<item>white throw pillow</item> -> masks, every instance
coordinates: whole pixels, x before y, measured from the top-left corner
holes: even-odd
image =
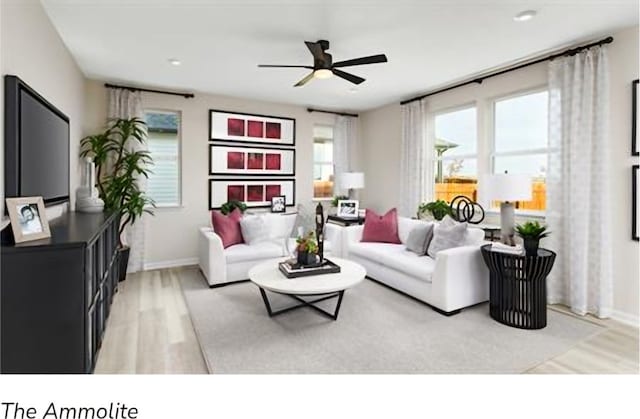
[[[432,239],[428,249],[428,255],[433,258],[435,258],[438,252],[451,248],[458,247],[465,245],[467,234],[467,223],[458,223],[449,216],[445,216],[438,226],[434,228],[433,239]]]
[[[269,238],[273,240],[278,240],[287,239],[291,237],[296,221],[297,214],[293,213],[289,214],[267,214],[266,217],[270,232],[269,233]]]
[[[260,214],[261,215],[244,215],[240,221],[241,231],[245,244],[252,245],[270,240],[270,230],[264,215]]]

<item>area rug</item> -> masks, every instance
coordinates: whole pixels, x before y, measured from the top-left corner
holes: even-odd
[[[366,280],[345,293],[338,321],[332,321],[307,308],[299,309],[271,318],[267,314],[257,287],[249,282],[210,289],[201,273],[196,269],[180,270],[182,289],[204,356],[212,373],[250,373],[267,374],[290,373],[387,373],[410,374],[459,373],[520,373],[564,352],[581,341],[601,331],[602,327],[552,310],[548,310],[548,326],[540,330],[523,330],[502,325],[489,317],[488,303],[468,308],[457,315],[447,317],[437,313],[427,306],[370,280]],[[290,306],[293,301],[285,296],[270,293],[273,309]],[[332,310],[334,301],[326,301],[326,309]]]

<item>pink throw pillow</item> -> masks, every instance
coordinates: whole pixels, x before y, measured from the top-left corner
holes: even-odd
[[[242,215],[241,211],[237,208],[236,208],[227,216],[218,211],[212,211],[211,213],[213,230],[222,239],[223,249],[233,245],[244,243],[241,231],[240,222]]]
[[[397,211],[395,207],[387,212],[383,217],[373,211],[368,209],[366,210],[362,241],[363,242],[378,242],[400,244],[401,242],[398,235],[398,230]]]

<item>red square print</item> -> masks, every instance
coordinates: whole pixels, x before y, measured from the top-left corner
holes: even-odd
[[[248,136],[250,137],[263,138],[264,134],[264,123],[261,121],[257,121],[249,120],[248,123]]]
[[[228,152],[227,157],[227,168],[230,169],[244,169],[244,167],[245,153],[241,152]]]
[[[244,120],[242,119],[232,118],[228,118],[227,131],[228,129],[228,135],[240,136],[244,136],[245,134]]]
[[[265,200],[269,202],[270,202],[272,197],[279,196],[281,196],[281,186],[279,185],[266,185],[266,193]]]
[[[266,138],[275,139],[280,139],[281,137],[281,125],[280,123],[272,122],[266,122]]]
[[[281,156],[282,155],[278,154],[267,153],[265,159],[265,169],[270,170],[280,170],[281,168]]]
[[[264,154],[262,153],[248,153],[247,165],[247,169],[260,169],[260,170],[264,169]]]
[[[249,185],[251,186],[247,186],[247,201],[252,202],[260,202],[264,201],[263,194],[263,189],[264,189],[263,185]]]
[[[228,185],[227,190],[227,200],[230,201],[234,200],[237,201],[245,201],[244,189],[244,185]]]

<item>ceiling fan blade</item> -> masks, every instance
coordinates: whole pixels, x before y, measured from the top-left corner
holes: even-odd
[[[319,43],[315,42],[305,41],[305,43],[315,59],[322,60],[324,56],[324,52],[321,47]]]
[[[300,87],[304,85],[313,78],[314,74],[313,70],[311,73],[310,73],[294,85],[294,87]]]
[[[365,79],[343,71],[336,69],[332,69],[332,71],[335,75],[355,84],[359,84],[365,81]]]
[[[387,58],[385,54],[376,55],[364,57],[348,60],[337,62],[333,64],[333,67],[341,67],[361,65],[387,62]]]
[[[313,69],[313,67],[312,66],[298,65],[260,65],[259,63],[258,67],[261,68],[302,68]]]

